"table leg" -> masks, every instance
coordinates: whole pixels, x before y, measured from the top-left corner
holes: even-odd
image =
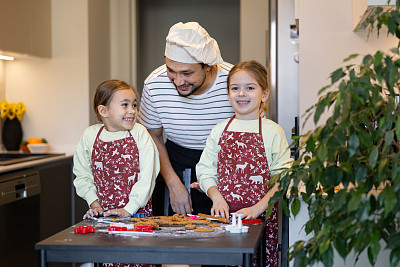
[[[261,267],[265,267],[266,265],[266,235],[265,226],[262,231],[261,239],[259,247],[259,266]]]
[[[252,267],[252,262],[253,254],[245,254],[245,258],[244,267]]]
[[[40,254],[39,258],[40,257],[39,261],[40,261],[39,263],[40,267],[45,267],[49,266],[47,264],[46,254],[46,250],[42,250],[44,249],[40,250]]]

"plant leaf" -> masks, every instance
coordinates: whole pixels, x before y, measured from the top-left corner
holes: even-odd
[[[393,267],[399,266],[398,265],[400,261],[400,248],[399,248],[395,250],[393,250],[391,251],[390,256],[390,265]]]
[[[348,147],[349,157],[353,157],[356,153],[356,151],[359,146],[360,142],[357,134],[355,133],[351,135],[348,142]]]
[[[331,74],[331,83],[333,84],[339,80],[346,75],[345,74],[345,73],[342,68],[340,68],[336,70]]]
[[[355,191],[347,205],[347,208],[349,212],[357,210],[361,201],[361,193],[357,191]]]
[[[341,237],[338,237],[334,240],[334,244],[335,248],[339,254],[342,258],[344,260],[346,259],[347,253],[347,246],[345,238]]]
[[[291,205],[291,210],[294,216],[295,216],[299,213],[301,204],[299,199],[297,198],[295,199],[294,199]]]
[[[371,152],[369,156],[369,164],[372,169],[375,168],[378,157],[378,151],[377,147],[374,147]]]

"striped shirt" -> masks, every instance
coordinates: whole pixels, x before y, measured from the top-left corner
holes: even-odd
[[[223,61],[218,67],[217,77],[212,87],[206,92],[199,95],[179,96],[176,88],[167,76],[166,64],[153,71],[145,81],[141,101],[139,116],[140,123],[144,125],[147,129],[156,129],[163,128],[168,140],[186,148],[203,150],[208,136],[215,125],[225,119],[234,115],[234,111],[228,100],[227,93],[227,76],[232,65]]]

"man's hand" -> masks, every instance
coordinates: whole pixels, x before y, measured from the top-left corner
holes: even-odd
[[[157,129],[148,129],[149,134],[151,135],[156,145],[159,152],[160,160],[160,172],[166,183],[168,187],[170,195],[170,200],[171,206],[173,211],[179,214],[183,214],[192,213],[192,208],[190,196],[187,190],[174,170],[171,164],[165,144],[163,140],[163,128],[159,128]]]
[[[185,186],[180,181],[176,183],[175,182],[173,186],[169,186],[170,197],[170,201],[172,209],[175,213],[182,214],[189,214],[193,212],[191,200],[190,196]]]

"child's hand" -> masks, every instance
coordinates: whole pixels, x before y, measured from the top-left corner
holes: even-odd
[[[115,215],[122,217],[129,217],[132,215],[124,209],[122,208],[119,209],[115,209],[109,210],[104,213],[104,216],[108,216]]]
[[[251,207],[245,208],[244,208],[237,211],[236,213],[244,215],[242,217],[242,219],[254,219],[258,218],[261,214],[258,209],[254,206]]]
[[[89,218],[95,216],[99,216],[103,214],[104,210],[101,206],[98,200],[94,200],[90,205],[91,208],[89,209],[83,217],[83,219]]]
[[[202,191],[199,185],[199,182],[194,182],[190,184],[189,187],[193,189],[197,189],[199,192],[204,193],[203,189]]]
[[[224,198],[219,198],[218,200],[213,202],[213,205],[211,209],[211,215],[214,216],[220,216],[224,218],[229,218],[229,207],[227,203]]]
[[[97,208],[93,208],[89,209],[83,217],[83,219],[89,218],[91,217],[98,216],[102,215],[104,211],[102,207],[95,207]]]

